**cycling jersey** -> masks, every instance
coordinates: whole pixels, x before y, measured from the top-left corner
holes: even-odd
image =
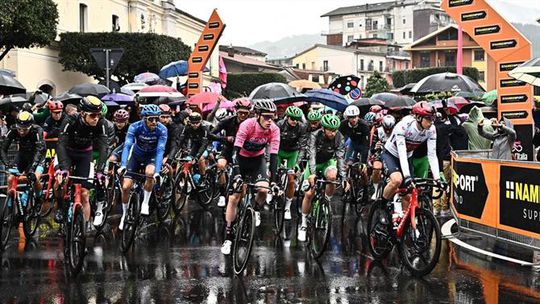
[[[280,130],[280,150],[289,152],[293,151],[297,151],[304,147],[307,143],[307,129],[306,125],[299,121],[296,126],[292,126],[287,122],[288,118],[286,118],[276,123]]]
[[[351,126],[348,120],[342,120],[339,130],[342,135],[347,139],[349,139],[356,144],[363,145],[368,145],[368,139],[370,131],[369,127],[363,120],[359,120],[356,126]]]
[[[178,140],[178,146],[182,147],[186,145],[190,141],[191,143],[189,147],[190,149],[190,155],[198,159],[204,154],[209,143],[211,135],[207,127],[201,124],[198,128],[194,128],[188,124],[184,128]]]
[[[108,148],[108,152],[111,148],[112,150],[112,146],[115,142],[116,130],[114,123],[104,118],[101,119],[104,120],[104,121],[106,132]]]
[[[72,116],[66,116],[61,127],[62,130],[59,136],[59,139],[56,150],[59,164],[58,167],[62,170],[68,170],[70,166],[70,162],[68,152],[69,151],[71,155],[86,153],[91,153],[93,148],[99,152],[99,158],[97,164],[97,169],[100,173],[104,170],[107,157],[107,151],[108,149],[106,129],[104,120],[100,119],[95,127],[93,127],[87,124],[82,120],[84,119],[79,113]]]
[[[345,149],[346,151],[345,141],[343,135],[338,131],[333,139],[326,138],[323,128],[311,134],[308,151],[309,169],[312,173],[316,172],[316,166],[319,164],[327,163],[332,159],[336,159],[337,163],[338,173],[341,178],[346,177],[345,164]]]
[[[179,124],[177,124],[171,121],[167,126],[166,124],[168,137],[164,154],[170,158],[174,158],[178,149],[179,145],[178,141],[180,136],[183,132],[184,130],[184,126]]]
[[[434,179],[439,179],[439,167],[436,152],[436,143],[437,137],[435,125],[433,125],[428,129],[419,129],[418,124],[415,117],[411,115],[405,117],[399,122],[397,123],[392,132],[385,145],[385,150],[395,157],[399,158],[403,176],[408,177],[410,174],[408,160],[412,155],[414,150],[418,148],[422,143],[427,142],[427,146],[429,162]]]
[[[374,131],[371,144],[371,153],[373,154],[377,154],[381,152],[382,148],[381,149],[377,149],[376,147],[378,142],[380,142],[384,148],[384,145],[387,141],[390,135],[386,133],[383,127],[379,127],[374,130]]]
[[[269,154],[277,154],[280,146],[280,129],[274,124],[272,124],[269,129],[263,129],[260,125],[257,118],[250,118],[243,122],[240,126],[236,136],[234,146],[240,148],[240,155],[246,157],[255,157],[263,154],[267,145],[270,144]]]
[[[127,132],[129,128],[129,124],[127,122],[126,124],[122,129],[118,129],[117,125],[115,124],[114,126],[116,142],[116,145],[120,145],[124,143],[126,138]]]
[[[58,120],[54,120],[51,116],[47,117],[43,125],[43,130],[46,134],[47,135],[43,137],[50,138],[58,138],[59,134],[60,134],[61,128],[62,123],[66,116],[63,112],[62,115],[60,119]]]
[[[43,139],[43,129],[37,125],[33,125],[24,137],[21,137],[15,126],[11,127],[6,136],[2,142],[1,155],[2,160],[5,164],[9,164],[7,153],[9,148],[13,141],[18,142],[17,164],[20,171],[26,171],[31,164],[31,169],[35,171],[36,167],[41,164],[42,164],[45,158],[45,149],[46,151],[45,143]]]
[[[155,172],[160,172],[168,135],[167,134],[167,128],[162,124],[158,122],[156,127],[154,130],[150,130],[143,119],[132,124],[129,127],[124,144],[124,148],[122,154],[122,166],[127,167],[128,157],[131,150],[133,155],[140,159],[153,159],[155,162]]]

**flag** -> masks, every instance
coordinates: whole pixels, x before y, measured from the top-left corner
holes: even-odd
[[[227,70],[222,57],[220,55],[219,57],[219,77],[221,81],[221,85],[223,89],[226,88],[227,84]]]

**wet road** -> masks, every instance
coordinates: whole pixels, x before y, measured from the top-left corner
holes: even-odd
[[[108,231],[105,236],[88,238],[89,252],[83,273],[75,279],[64,277],[61,239],[47,233],[44,225],[41,233],[42,237],[37,242],[19,243],[16,230],[9,248],[2,254],[0,280],[0,303],[249,303],[496,303],[540,303],[540,274],[530,269],[477,256],[444,241],[439,264],[431,274],[422,279],[414,279],[401,266],[396,252],[381,264],[370,259],[364,235],[365,221],[347,210],[345,217],[341,217],[341,209],[335,204],[330,248],[318,262],[311,258],[302,244],[296,242],[294,232],[290,242],[275,238],[272,231],[270,213],[263,213],[263,223],[258,229],[256,243],[245,275],[241,279],[232,275],[231,261],[220,253],[223,231],[223,216],[219,208],[206,213],[191,203],[186,209],[182,217],[159,227],[153,224],[147,226],[137,240],[135,249],[126,256],[120,255],[114,231]],[[494,246],[489,240],[472,237],[471,242],[482,243],[485,247]],[[296,230],[294,220],[287,229]]]

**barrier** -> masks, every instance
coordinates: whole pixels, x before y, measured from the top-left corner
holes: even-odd
[[[458,224],[460,228],[473,231],[508,242],[514,243],[531,248],[535,250],[540,250],[540,163],[517,161],[505,161],[489,159],[490,151],[457,151],[452,153],[452,169],[451,198],[452,206],[458,219]]]

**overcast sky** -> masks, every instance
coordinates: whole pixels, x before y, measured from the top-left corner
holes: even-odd
[[[217,8],[220,16],[227,25],[220,43],[246,46],[262,41],[275,41],[288,36],[306,34],[320,33],[328,30],[328,18],[320,18],[321,15],[339,7],[381,2],[381,0],[175,0],[176,6],[201,19],[207,20],[213,9]],[[500,4],[496,2],[505,2],[538,9],[540,0],[488,0],[496,7]],[[522,20],[519,12],[507,12],[501,11],[502,15],[514,22],[534,23],[534,20]]]

